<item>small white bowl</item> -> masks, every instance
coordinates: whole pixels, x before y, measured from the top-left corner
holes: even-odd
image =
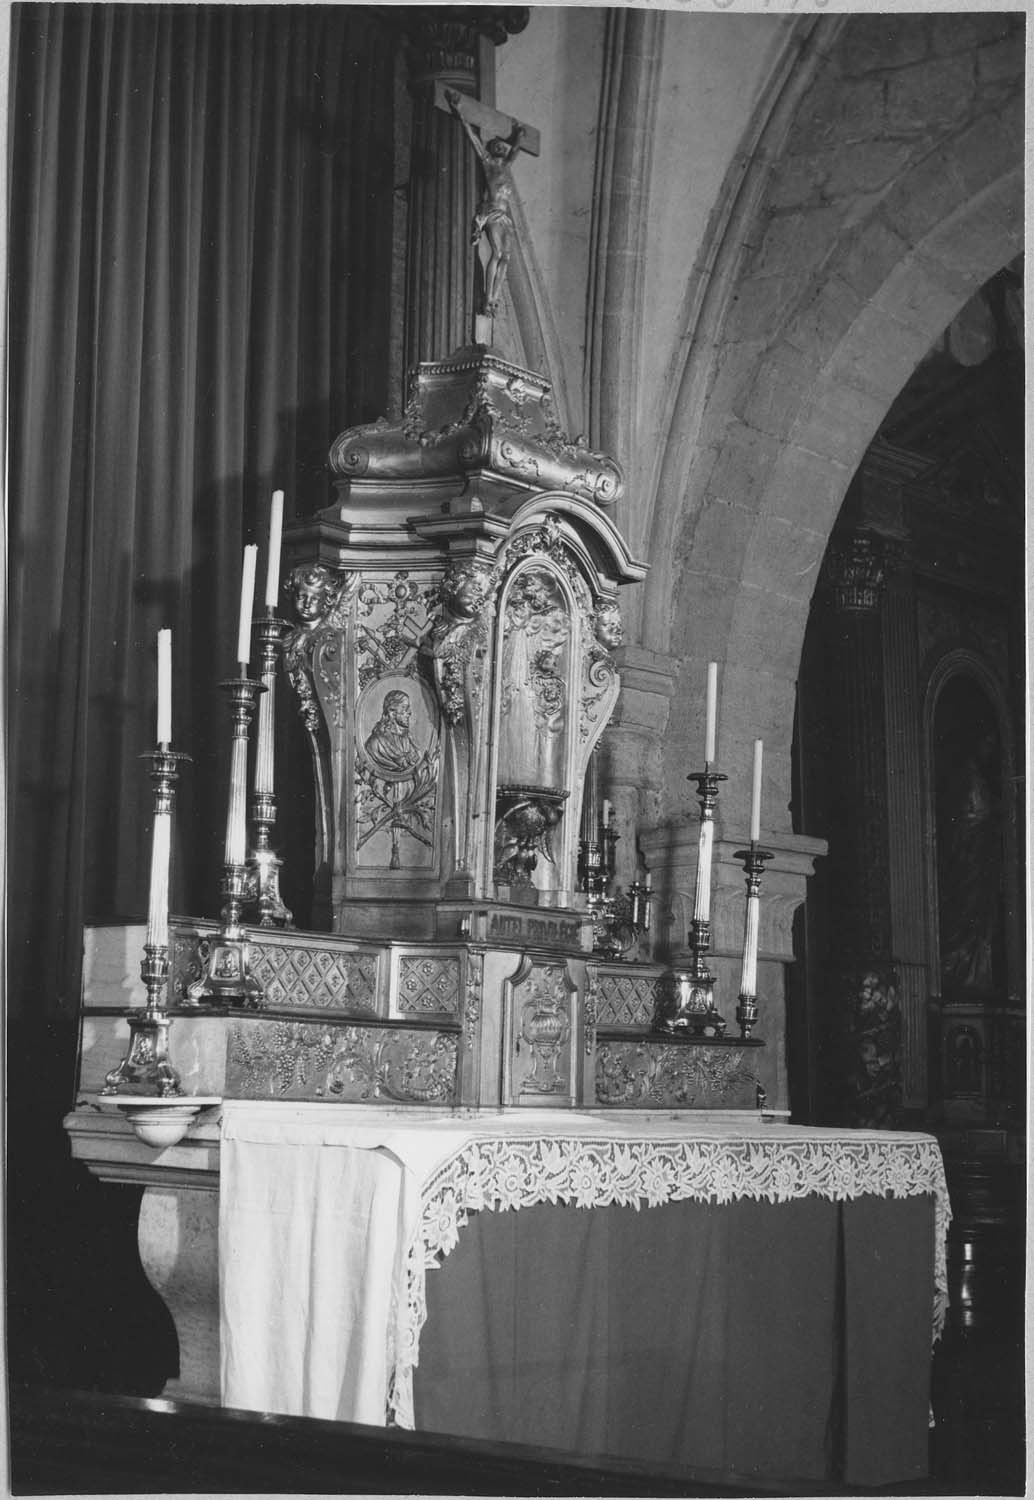
[[[137,1137],[146,1144],[156,1148],[165,1148],[176,1144],[184,1137],[202,1109],[216,1106],[222,1102],[221,1098],[210,1096],[175,1096],[150,1098],[127,1096],[121,1099],[115,1098],[110,1100],[129,1120]]]

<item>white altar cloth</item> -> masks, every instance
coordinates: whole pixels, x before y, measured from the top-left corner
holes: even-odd
[[[781,1202],[814,1194],[828,1199],[929,1194],[935,1199],[934,1338],[940,1334],[947,1304],[945,1246],[950,1210],[939,1148],[934,1137],[917,1133],[828,1129],[775,1124],[753,1116],[718,1117],[686,1112],[651,1115],[530,1110],[460,1115],[376,1107],[229,1101],[223,1106],[220,1201],[221,1399],[228,1406],[369,1423],[413,1427],[413,1376],[426,1309],[424,1275],[453,1248],[469,1212],[563,1202],[583,1209],[612,1204],[648,1207],[691,1197],[719,1204],[741,1197]]]

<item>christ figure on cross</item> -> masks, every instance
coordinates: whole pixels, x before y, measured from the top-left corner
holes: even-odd
[[[514,230],[511,202],[512,184],[509,169],[510,163],[519,151],[529,149],[528,128],[514,119],[508,136],[484,134],[480,124],[467,118],[472,102],[455,90],[445,89],[445,98],[453,114],[459,119],[481,162],[484,179],[484,191],[472,221],[471,242],[475,249],[484,238],[488,251],[483,270],[484,290],[481,312],[484,317],[495,318],[506,275]]]

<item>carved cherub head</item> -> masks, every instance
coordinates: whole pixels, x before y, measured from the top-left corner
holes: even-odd
[[[615,601],[604,601],[596,610],[594,624],[596,638],[600,645],[610,651],[622,646],[624,639],[624,629],[619,607]]]
[[[306,625],[310,625],[321,617],[329,606],[334,590],[334,583],[330,571],[321,564],[308,564],[295,568],[288,579],[288,587],[294,598],[295,609],[299,619]]]
[[[442,585],[442,596],[450,612],[459,619],[468,620],[474,618],[485,604],[491,588],[491,574],[489,570],[474,564],[467,564],[453,569],[446,575]]]

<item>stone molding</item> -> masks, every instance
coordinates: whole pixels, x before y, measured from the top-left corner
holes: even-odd
[[[792,936],[793,915],[806,899],[808,877],[814,873],[815,860],[827,854],[827,841],[803,835],[764,833],[761,842],[775,856],[766,866],[761,892],[759,948],[760,957],[791,963],[794,959]],[[642,832],[639,840],[654,880],[654,888],[661,892],[658,917],[667,907],[673,950],[682,949],[692,916],[696,875],[698,826],[693,818],[682,828],[660,827]],[[746,888],[742,863],[734,858],[735,851],[745,846],[741,842],[716,837],[712,892],[712,952],[734,957],[742,951]]]

